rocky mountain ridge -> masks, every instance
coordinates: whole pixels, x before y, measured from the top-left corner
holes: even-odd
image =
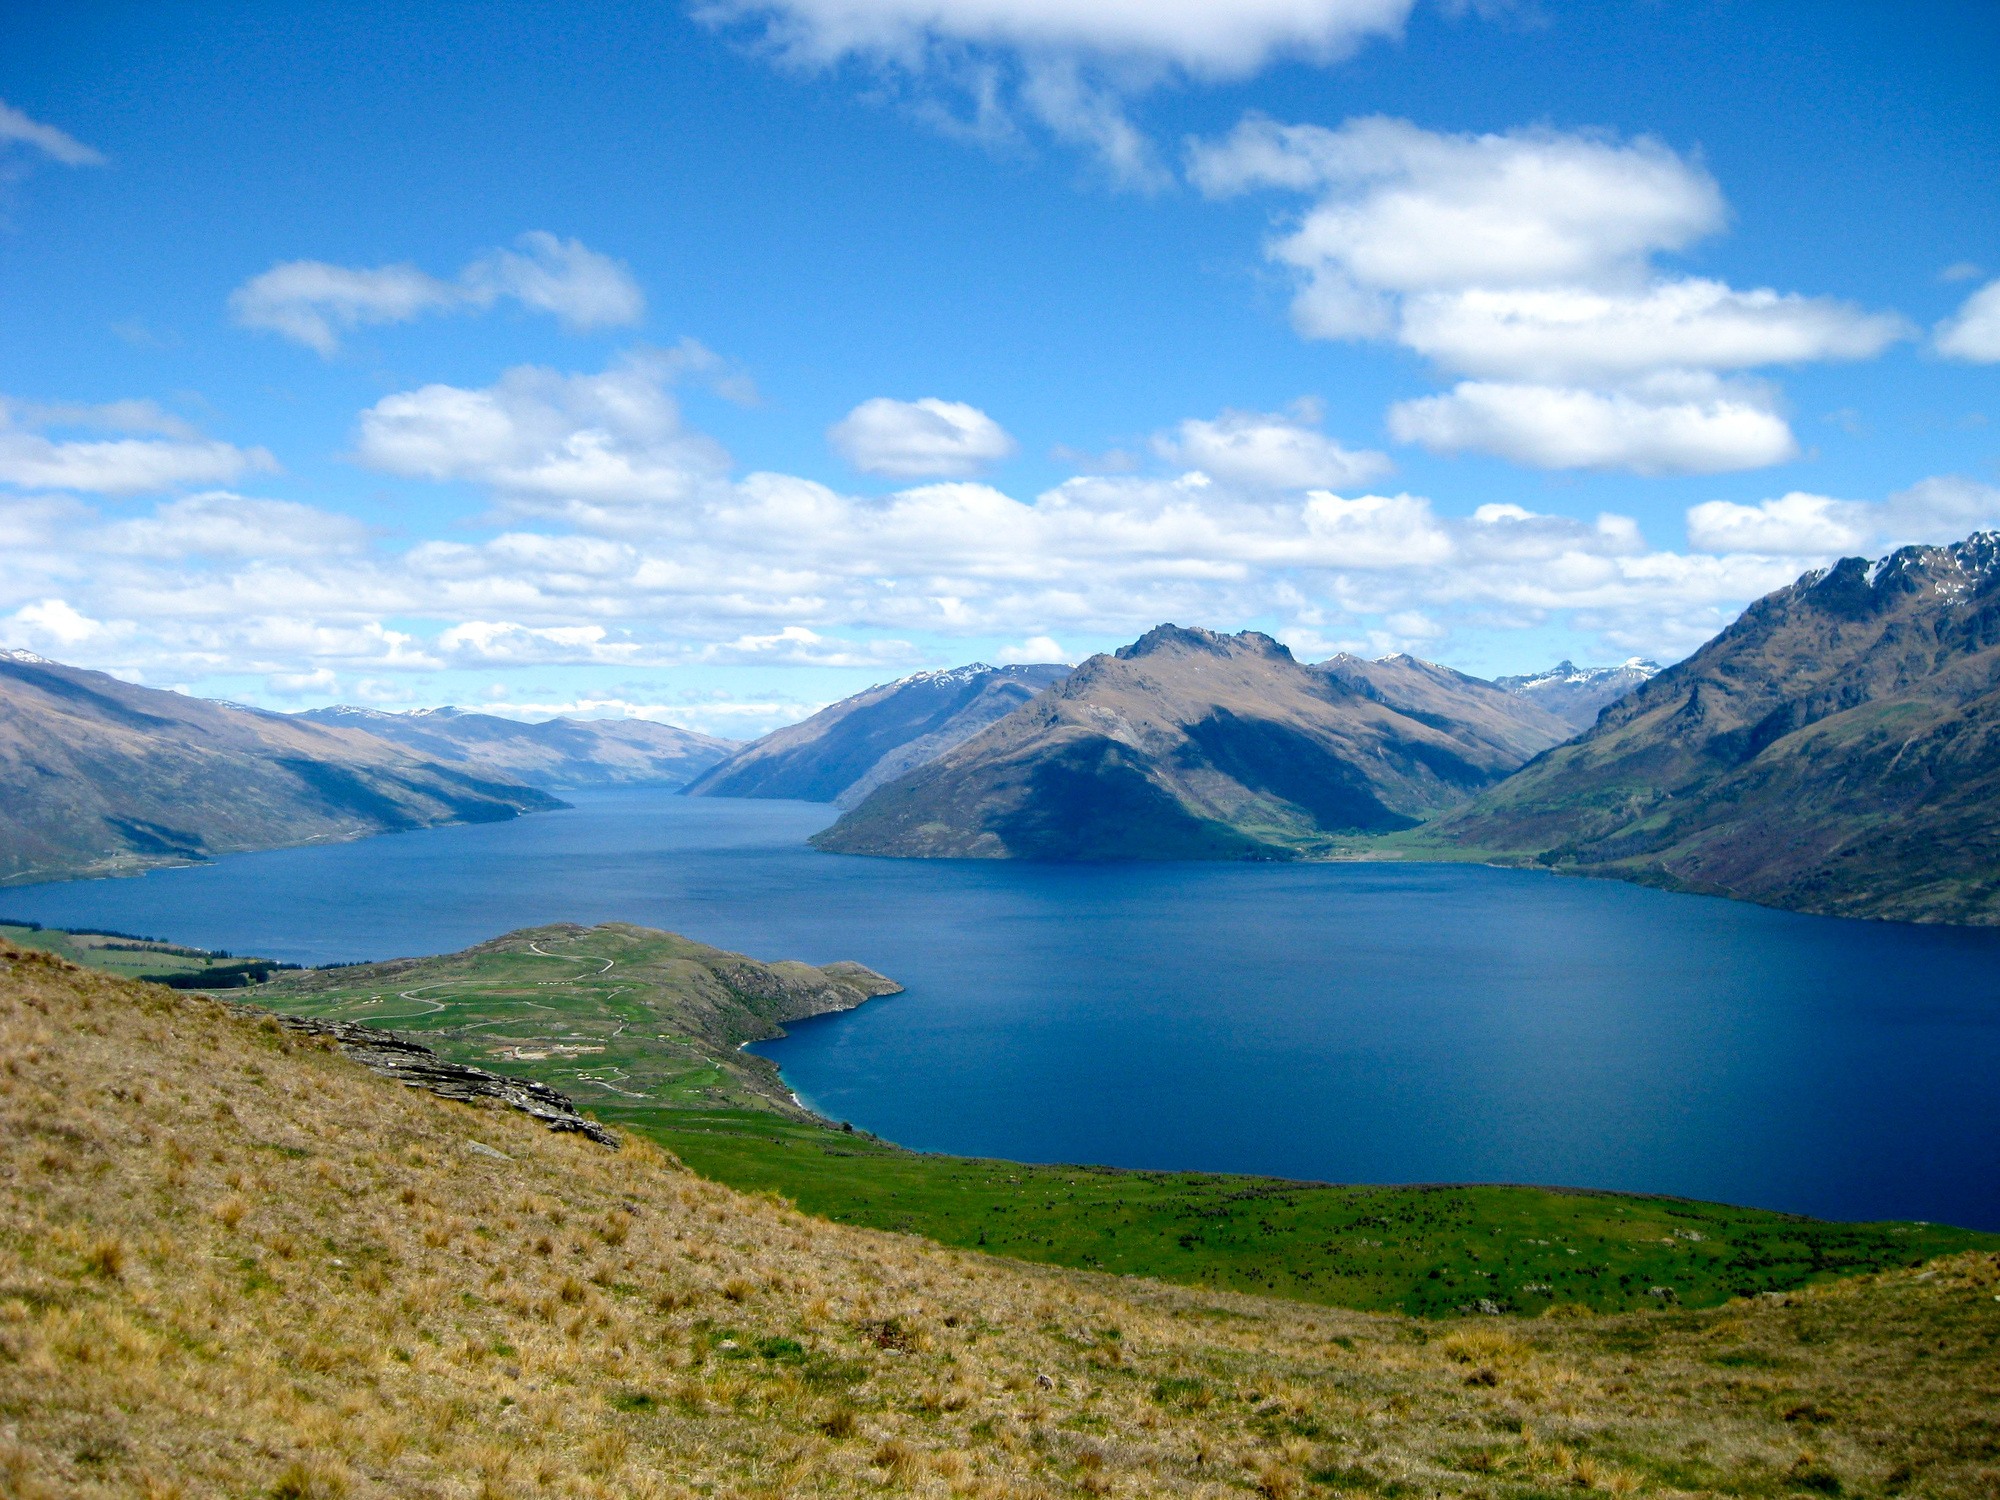
[[[1340,834],[1404,829],[1506,774],[1533,752],[1510,740],[1554,744],[1562,729],[1532,709],[1445,670],[1338,661],[1321,670],[1300,665],[1284,645],[1257,631],[1229,635],[1164,624],[1114,653],[1092,657],[1065,679],[929,764],[878,788],[813,842],[832,852],[928,857],[1135,858],[1291,858]]]
[[[1704,648],[1605,710],[1592,729],[1437,823],[1429,836],[1492,857],[1745,898],[1809,912],[1989,924],[2000,922],[2000,534],[1988,532],[1950,546],[1907,547],[1878,560],[1847,558],[1760,599]]]
[[[1578,667],[1567,659],[1545,672],[1495,678],[1493,686],[1534,703],[1563,721],[1573,734],[1589,728],[1603,709],[1660,673],[1659,663],[1635,656],[1614,667]]]

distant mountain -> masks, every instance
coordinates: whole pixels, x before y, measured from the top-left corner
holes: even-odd
[[[1536,698],[1506,690],[1502,682],[1491,682],[1403,653],[1371,661],[1343,653],[1311,669],[1334,677],[1351,689],[1450,735],[1460,742],[1484,746],[1497,757],[1517,765],[1573,736],[1575,729]]]
[[[1484,691],[1458,689],[1440,669],[1363,663],[1303,667],[1281,643],[1254,631],[1231,636],[1166,624],[1112,655],[1094,656],[1061,682],[940,758],[880,787],[813,841],[827,851],[903,856],[1074,859],[1179,858],[1286,858],[1323,846],[1337,834],[1404,829],[1514,770],[1529,751],[1497,746],[1499,711]],[[1474,728],[1414,704],[1444,702],[1457,693],[1479,701],[1482,720]],[[1544,723],[1542,744],[1561,731]],[[1391,705],[1395,696],[1412,703],[1412,712]]]
[[[397,713],[343,706],[305,711],[294,717],[363,730],[437,760],[469,763],[531,786],[556,789],[646,783],[680,787],[739,747],[737,743],[646,720],[556,718],[532,723],[449,707]]]
[[[1874,564],[1856,557],[1811,573],[1759,601],[1703,649],[1605,710],[1592,729],[1434,825],[1437,836],[1495,857],[1739,897],[1815,913],[2000,924],[2000,534],[1982,533],[1951,547],[1907,547]]]
[[[64,666],[23,652],[0,652],[0,884],[122,873],[246,850],[337,840],[447,823],[497,821],[564,805],[541,791],[459,766],[440,763],[361,731],[128,684],[101,673]]]
[[[799,799],[854,806],[880,785],[942,755],[1069,675],[1067,664],[1045,664],[996,667],[977,663],[951,670],[924,672],[859,693],[749,744],[696,779],[688,788],[689,795]]]
[[[1655,661],[1634,657],[1615,667],[1580,668],[1566,660],[1546,671],[1531,675],[1499,677],[1493,681],[1497,688],[1533,702],[1568,725],[1572,734],[1587,729],[1594,724],[1600,712],[1658,674],[1661,669]]]

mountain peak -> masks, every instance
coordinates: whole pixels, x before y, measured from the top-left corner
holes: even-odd
[[[1185,627],[1166,622],[1151,629],[1130,645],[1118,649],[1114,654],[1119,660],[1131,660],[1157,655],[1182,655],[1205,654],[1219,656],[1253,655],[1292,660],[1290,649],[1262,631],[1246,630],[1232,635],[1224,634],[1201,627]]]

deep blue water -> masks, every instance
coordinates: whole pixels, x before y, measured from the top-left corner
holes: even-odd
[[[1847,1218],[1914,1217],[2000,1230],[2000,933],[1833,921],[1601,882],[1448,865],[1161,865],[1080,867],[868,860],[817,855],[802,843],[832,812],[809,804],[696,799],[628,790],[576,796],[573,812],[242,857],[147,877],[0,890],[0,915],[115,928],[310,963],[449,951],[524,924],[618,919],[665,927],[765,958],[858,959],[906,983],[909,993],[802,1026],[768,1050],[805,1101],[911,1147],[1028,1159],[1251,1171],[1344,1181],[1518,1181],[1665,1192]]]

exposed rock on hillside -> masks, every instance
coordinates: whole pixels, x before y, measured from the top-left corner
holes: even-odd
[[[544,789],[640,784],[681,786],[740,747],[737,743],[646,720],[557,718],[531,723],[449,707],[400,713],[341,706],[306,711],[295,716],[322,724],[358,728],[441,762],[460,763]]]
[[[606,1146],[617,1147],[619,1139],[606,1128],[580,1115],[569,1096],[543,1083],[500,1075],[483,1069],[439,1058],[432,1048],[385,1030],[359,1023],[271,1013],[259,1006],[239,1005],[230,1007],[240,1015],[271,1019],[284,1030],[331,1038],[345,1055],[380,1076],[452,1100],[469,1103],[492,1099],[525,1113],[554,1131],[582,1134]]]
[[[1712,642],[1605,711],[1594,728],[1436,825],[1437,836],[1495,855],[1831,914],[1980,923],[2000,922],[2000,536],[1986,532],[1951,547],[1907,547],[1874,564],[1853,557],[1761,599]]]
[[[1604,708],[1624,697],[1660,672],[1659,664],[1636,656],[1615,667],[1578,667],[1566,660],[1542,673],[1496,678],[1493,686],[1533,703],[1565,723],[1572,734],[1589,728]]]
[[[876,787],[941,756],[1068,675],[1070,668],[1062,663],[998,667],[977,663],[948,671],[926,672],[873,688],[832,705],[800,723],[783,727],[739,750],[688,786],[689,795],[786,798],[854,806]]]
[[[1324,845],[1335,834],[1403,829],[1515,769],[1528,753],[1497,741],[1531,734],[1517,713],[1505,735],[1496,734],[1497,712],[1482,702],[1480,723],[1391,706],[1390,698],[1467,696],[1458,687],[1410,667],[1307,669],[1280,643],[1256,631],[1230,636],[1167,624],[1114,654],[1093,657],[1062,682],[938,760],[878,789],[813,842],[829,851],[923,857],[1025,857],[1050,859],[1283,858]]]
[[[122,873],[247,850],[345,839],[447,823],[496,821],[564,805],[550,795],[499,776],[431,760],[365,732],[147,688],[18,652],[0,653],[0,884]]]

